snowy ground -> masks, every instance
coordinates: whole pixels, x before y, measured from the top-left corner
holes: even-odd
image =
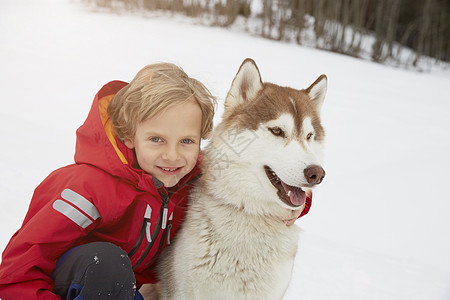
[[[129,81],[142,66],[158,61],[167,61],[179,64],[191,75],[203,81],[218,98],[221,106],[232,79],[243,59],[251,56],[258,64],[264,80],[300,88],[306,87],[322,73],[328,74],[329,92],[324,104],[323,115],[328,137],[326,169],[327,177],[315,194],[313,206],[309,214],[296,223],[303,228],[293,279],[286,299],[450,299],[450,198],[447,191],[450,165],[450,71],[434,70],[429,73],[416,73],[290,44],[274,42],[223,29],[197,26],[185,19],[164,17],[154,18],[93,12],[85,9],[80,3],[57,0],[0,0],[0,136],[1,140],[0,157],[0,250],[4,248],[9,239],[21,224],[34,189],[50,171],[72,162],[75,142],[75,130],[84,121],[95,93],[105,83],[114,79]]]

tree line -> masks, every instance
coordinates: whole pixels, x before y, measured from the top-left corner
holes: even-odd
[[[209,25],[218,26],[231,26],[239,19],[244,20],[245,28],[252,33],[271,39],[294,42],[357,57],[367,58],[380,63],[390,62],[410,66],[417,66],[422,59],[450,62],[450,0],[259,0],[95,0],[84,0],[92,2],[97,6],[115,9],[142,10],[164,10],[180,13],[201,19]]]

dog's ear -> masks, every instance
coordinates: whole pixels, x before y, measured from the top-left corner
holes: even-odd
[[[260,74],[255,62],[251,59],[247,57],[241,65],[233,81],[230,89],[227,95],[225,102],[225,108],[226,110],[236,106],[240,104],[253,99],[263,87],[263,85]]]
[[[327,79],[326,75],[322,74],[311,86],[306,89],[306,91],[310,98],[316,105],[318,111],[320,111],[327,91]]]

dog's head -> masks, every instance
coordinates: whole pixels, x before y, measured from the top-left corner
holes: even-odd
[[[222,121],[215,130],[211,141],[206,151],[205,162],[208,171],[206,175],[214,182],[214,187],[224,200],[258,215],[269,213],[276,206],[291,210],[302,210],[305,204],[306,196],[314,186],[322,182],[325,172],[321,166],[322,152],[325,133],[320,121],[320,111],[327,90],[327,78],[322,74],[308,89],[298,90],[269,83],[263,83],[258,69],[254,61],[247,58],[242,64],[232,84],[225,101],[225,110]]]

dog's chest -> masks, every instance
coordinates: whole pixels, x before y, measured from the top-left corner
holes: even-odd
[[[222,289],[227,289],[226,284],[230,290],[238,290],[244,294],[273,293],[274,297],[283,293],[288,285],[297,248],[298,236],[298,230],[297,226],[289,227],[274,225],[260,217],[250,217],[243,214],[221,210],[212,210],[215,212],[206,214],[204,209],[201,214],[192,217],[196,220],[204,220],[194,225],[197,229],[193,230],[197,236],[192,239],[198,241],[196,248],[195,270],[204,275],[204,280],[213,286],[217,284]]]

